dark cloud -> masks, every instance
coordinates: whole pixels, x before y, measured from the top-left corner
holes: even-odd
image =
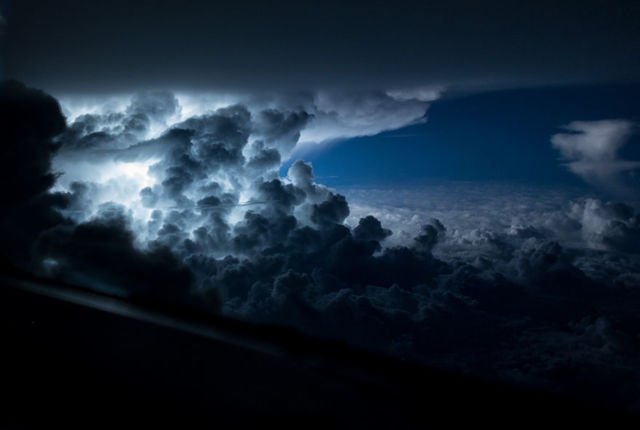
[[[51,158],[59,146],[54,140],[65,128],[65,121],[57,101],[52,97],[41,91],[29,88],[16,81],[0,81],[0,169],[3,173],[0,177],[0,226],[2,237],[0,248],[4,257],[27,265],[31,263],[31,245],[37,236],[38,231],[61,221],[61,217],[50,208],[65,206],[67,202],[64,195],[47,195],[47,191],[54,183],[56,176],[51,170]]]
[[[266,146],[276,145],[278,150],[287,156],[293,149],[298,142],[301,130],[304,128],[312,117],[312,115],[304,111],[294,112],[282,112],[275,109],[267,109],[260,112],[256,120],[255,128],[257,133],[263,136]]]
[[[429,252],[432,250],[439,240],[441,241],[446,231],[446,229],[439,220],[435,219],[430,222],[430,223],[423,226],[421,234],[415,238],[415,241],[419,247]]]
[[[58,146],[52,139],[65,130],[65,121],[57,101],[52,97],[41,91],[28,88],[16,81],[0,82],[0,130],[2,130],[2,143],[0,147],[0,167],[3,173],[0,182],[3,208],[8,208],[25,202],[49,189],[54,184],[55,176],[51,171],[51,158]]]
[[[248,167],[263,171],[270,170],[278,167],[282,161],[280,153],[275,149],[265,148],[264,144],[260,140],[257,143],[253,145],[253,150],[254,154],[247,163]]]
[[[359,224],[353,229],[354,238],[358,240],[380,242],[393,233],[390,230],[383,228],[379,220],[370,215],[359,220]]]
[[[329,226],[342,223],[349,214],[349,210],[348,205],[344,196],[338,194],[330,193],[328,199],[322,202],[313,205],[311,217],[312,221],[320,226]]]
[[[75,225],[58,226],[48,230],[39,239],[39,252],[47,258],[47,269],[50,276],[62,278],[80,285],[90,285],[96,288],[110,292],[123,293],[133,297],[139,296],[168,302],[187,301],[192,283],[192,274],[168,248],[153,244],[144,251],[138,249],[134,244],[134,237],[122,208],[114,207],[105,207],[99,216],[88,222]]]

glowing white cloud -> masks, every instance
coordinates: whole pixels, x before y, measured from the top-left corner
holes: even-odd
[[[75,160],[68,162],[63,158],[56,158],[54,161],[54,168],[58,171],[64,172],[59,178],[56,184],[57,189],[68,189],[73,182],[91,182],[101,184],[111,181],[116,181],[121,180],[134,183],[141,189],[153,185],[155,180],[149,171],[149,167],[154,164],[157,160],[149,160],[141,162],[127,162],[108,160],[97,163],[89,161]]]
[[[197,94],[185,92],[179,92],[175,94],[179,102],[180,108],[180,114],[171,125],[185,120],[192,117],[207,114],[221,108],[235,104],[241,101],[241,97],[228,94],[210,94],[212,93]]]
[[[410,97],[408,92],[397,93],[391,92],[367,92],[344,94],[325,92],[319,92],[315,98],[312,112],[314,116],[308,127],[301,132],[300,144],[320,143],[361,136],[368,136],[425,121],[426,112],[432,99],[425,100],[416,95]]]
[[[588,121],[575,121],[563,127],[566,132],[556,134],[552,136],[551,141],[554,148],[558,150],[567,162],[566,164],[570,171],[581,177],[587,182],[613,189],[619,189],[623,186],[619,182],[619,175],[624,172],[640,168],[640,162],[618,159],[618,153],[621,148],[628,143],[631,136],[637,129],[636,124],[631,121],[620,119],[612,120]]]
[[[130,210],[135,220],[146,223],[152,210],[143,205],[139,192],[146,187],[154,187],[156,180],[148,169],[157,161],[151,160],[140,162],[125,162],[109,160],[105,160],[98,163],[81,160],[67,160],[58,157],[54,161],[54,168],[60,172],[64,172],[58,179],[53,190],[58,191],[69,192],[73,190],[72,183],[84,183],[90,187],[90,196],[85,203],[90,207],[69,214],[76,220],[85,220],[95,215],[101,205],[109,203],[119,204]]]
[[[66,96],[64,95],[58,96],[62,112],[66,118],[68,124],[74,123],[80,116],[89,114],[96,115],[101,115],[113,112],[124,112],[130,101],[131,96],[121,94],[105,96],[98,97],[96,96]]]
[[[258,187],[278,177],[278,169],[297,146],[375,134],[425,120],[425,113],[431,101],[439,96],[439,90],[419,88],[406,90],[363,92],[344,94],[326,91],[292,96],[249,98],[241,95],[147,92],[126,96],[113,96],[104,100],[95,98],[62,98],[63,110],[67,116],[69,131],[62,139],[62,147],[53,161],[53,170],[60,173],[54,190],[77,193],[76,183],[85,184],[81,210],[70,209],[70,216],[81,222],[98,215],[105,204],[116,204],[125,208],[135,226],[136,240],[142,244],[157,237],[160,226],[178,222],[181,233],[191,238],[199,228],[211,229],[212,216],[224,224],[220,231],[242,224],[248,211],[264,204],[264,192],[276,201],[282,196],[276,191],[263,191]],[[329,192],[321,186],[309,185],[309,202],[316,203],[328,198]],[[298,207],[300,223],[309,222],[309,207]]]
[[[149,173],[149,166],[155,162],[153,161],[149,161],[145,162],[123,162],[115,163],[112,169],[109,170],[107,176],[107,180],[111,180],[123,178],[126,180],[130,180],[136,183],[141,188],[148,187],[154,185],[155,180]]]

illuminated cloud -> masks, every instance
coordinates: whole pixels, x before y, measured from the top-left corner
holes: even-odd
[[[422,92],[378,92],[340,93],[321,92],[316,95],[310,113],[314,116],[309,125],[302,131],[300,139],[301,144],[318,143],[362,136],[374,135],[385,131],[392,130],[416,123],[426,121],[425,115],[430,102],[438,98],[439,93],[429,93],[427,99]]]
[[[564,159],[569,170],[588,182],[598,186],[620,191],[623,187],[621,174],[640,168],[640,162],[623,160],[618,157],[619,151],[628,141],[637,128],[636,124],[627,120],[617,119],[615,120],[585,121],[575,121],[563,127],[566,132],[555,134],[551,139],[552,146],[559,151]]]
[[[417,86],[419,87],[403,88],[399,88],[387,91],[388,95],[398,100],[417,100],[425,102],[432,102],[440,98],[440,97],[444,91],[444,86]]]

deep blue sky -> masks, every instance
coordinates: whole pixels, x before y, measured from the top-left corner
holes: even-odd
[[[551,186],[583,184],[581,180],[567,171],[560,163],[557,152],[551,147],[550,138],[563,125],[576,120],[595,120],[617,118],[640,120],[640,85],[620,85],[616,86],[586,86],[517,90],[505,90],[463,97],[447,98],[434,102],[428,112],[428,122],[373,136],[351,139],[343,142],[321,147],[303,155],[304,160],[312,161],[317,178],[322,182],[332,186],[351,185],[397,184],[435,179],[520,182]],[[626,158],[640,160],[640,139],[636,135],[621,153]],[[286,173],[287,165],[281,172]]]

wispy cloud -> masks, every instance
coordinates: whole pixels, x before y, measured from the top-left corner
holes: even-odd
[[[621,159],[619,157],[619,150],[628,143],[631,136],[637,129],[637,124],[631,121],[623,119],[611,119],[596,121],[574,121],[564,126],[564,132],[553,135],[551,139],[552,146],[560,152],[569,170],[594,185],[616,191],[622,191],[624,187],[621,175],[626,172],[640,168],[640,162]]]

